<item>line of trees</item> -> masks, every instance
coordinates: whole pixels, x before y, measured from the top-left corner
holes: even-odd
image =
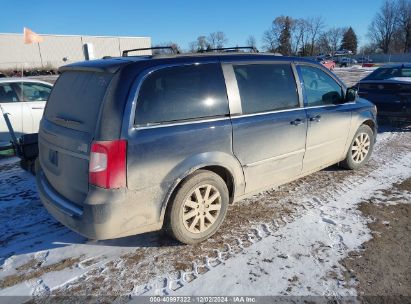
[[[228,40],[225,34],[221,31],[216,31],[218,32],[213,32],[211,33],[207,36],[201,36],[197,37],[197,39],[189,44],[189,51],[192,52],[199,52],[204,51],[208,49],[211,49],[222,48],[227,44]]]
[[[327,54],[332,53],[341,48],[352,50],[354,53],[357,49],[357,38],[353,28],[334,27],[326,31],[323,30],[324,26],[324,21],[322,17],[315,17],[304,19],[294,19],[289,16],[280,16],[274,19],[270,28],[263,33],[262,46],[265,51],[272,52],[277,52],[286,55],[313,56],[319,53]],[[199,52],[211,49],[221,48],[227,46],[228,39],[223,31],[211,32],[208,36],[200,35],[197,39],[189,44],[188,52]],[[252,34],[245,40],[245,46],[257,47],[257,39]],[[173,42],[159,43],[155,46],[172,46],[180,51],[182,50],[177,43]],[[160,50],[155,53],[165,53]]]
[[[279,16],[274,19],[269,29],[264,32],[262,38],[262,48],[269,52],[277,52],[285,55],[314,56],[320,53],[325,54],[332,54],[341,49],[349,50],[355,53],[371,54],[376,52],[387,53],[394,53],[411,52],[411,0],[385,0],[369,26],[368,33],[371,42],[358,50],[358,38],[352,26],[326,28],[325,22],[322,17],[294,18],[290,16]],[[201,35],[189,44],[189,52],[200,52],[209,49],[221,48],[227,46],[228,39],[223,31],[211,32],[208,36]],[[257,47],[257,39],[251,34],[245,42],[246,46]],[[177,43],[171,42],[157,45],[172,45],[181,51]]]
[[[325,23],[322,17],[315,17],[294,19],[289,16],[278,16],[272,23],[271,28],[265,31],[263,35],[263,48],[270,52],[278,52],[284,55],[314,56],[315,54],[322,53],[327,54],[332,53],[341,48],[348,48],[355,52],[357,48],[357,37],[352,28],[333,27],[324,32]]]

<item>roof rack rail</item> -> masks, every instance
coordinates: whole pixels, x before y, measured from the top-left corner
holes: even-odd
[[[255,47],[251,46],[247,46],[241,47],[237,46],[235,47],[231,47],[217,48],[202,50],[197,51],[200,53],[211,52],[220,51],[227,52],[231,52],[243,50],[250,50],[256,53],[259,53],[258,49]]]
[[[178,49],[176,47],[172,46],[157,46],[159,47],[141,48],[125,50],[122,53],[122,57],[127,57],[129,52],[140,51],[154,50],[167,49],[171,50],[174,54],[178,54],[180,53]]]

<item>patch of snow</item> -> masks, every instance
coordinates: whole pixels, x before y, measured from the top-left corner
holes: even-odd
[[[313,295],[337,296],[356,295],[355,288],[346,285],[342,275],[343,270],[338,261],[347,256],[348,252],[361,249],[361,245],[372,237],[371,233],[367,226],[369,220],[363,217],[360,211],[356,207],[363,199],[368,198],[377,190],[382,190],[390,188],[392,184],[411,176],[411,152],[398,162],[385,167],[372,173],[360,186],[353,189],[334,201],[326,202],[318,208],[311,209],[299,219],[282,227],[277,231],[248,248],[241,254],[226,261],[224,265],[215,268],[177,290],[174,295],[256,295],[287,295],[300,296]],[[338,278],[336,280],[329,279],[330,275]]]

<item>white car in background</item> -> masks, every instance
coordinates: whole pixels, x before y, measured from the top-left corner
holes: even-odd
[[[37,133],[39,128],[39,124],[42,117],[45,105],[52,88],[52,84],[45,82],[27,78],[0,78],[0,105],[3,109],[3,111],[9,114],[9,118],[13,128],[17,136],[29,133]],[[3,117],[0,111],[0,144],[7,144],[11,139],[7,126]]]

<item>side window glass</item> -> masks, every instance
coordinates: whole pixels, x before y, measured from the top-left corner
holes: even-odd
[[[250,65],[235,65],[233,66],[240,94],[243,114],[247,114],[295,108],[299,107],[299,101],[295,79],[290,64],[252,64]]]
[[[4,84],[0,84],[0,103],[6,103],[17,102],[19,101],[16,93],[11,85],[11,84],[6,83]]]
[[[401,76],[404,77],[411,77],[411,69],[409,68],[402,68],[401,71]]]
[[[229,112],[227,95],[224,80],[220,64],[201,64],[197,65],[184,66],[165,68],[151,73],[143,82],[140,89],[136,108],[135,123],[139,125],[143,125],[211,117],[227,115]]]
[[[18,83],[18,85],[23,96],[23,101],[47,101],[48,97],[49,96],[52,88],[45,85],[34,83],[22,83],[24,84]]]
[[[320,69],[315,67],[307,66],[299,66],[303,82],[304,90],[306,101],[306,106],[316,106],[336,104],[340,103],[343,99],[342,89],[338,83],[330,76]]]

